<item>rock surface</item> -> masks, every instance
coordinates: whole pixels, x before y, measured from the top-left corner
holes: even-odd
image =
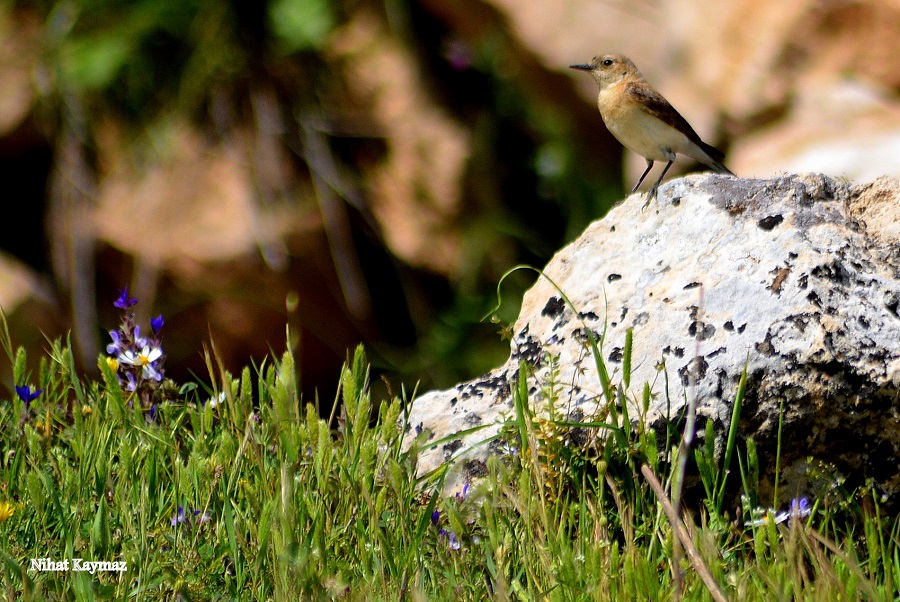
[[[763,484],[771,485],[780,408],[784,406],[781,472],[791,495],[809,493],[809,466],[829,466],[854,485],[869,477],[889,496],[900,491],[900,233],[900,182],[886,177],[866,185],[851,185],[819,174],[756,180],[699,174],[664,184],[657,199],[642,213],[643,197],[631,196],[551,259],[535,286],[525,295],[520,316],[514,326],[510,359],[495,371],[450,389],[426,393],[412,402],[406,445],[425,430],[424,440],[449,440],[419,454],[420,475],[453,460],[444,489],[451,492],[484,473],[484,459],[497,448],[478,444],[497,432],[503,417],[512,415],[512,395],[521,359],[535,368],[528,382],[532,407],[540,407],[542,387],[550,377],[553,356],[559,357],[557,382],[566,384],[556,412],[570,419],[591,418],[603,404],[600,381],[585,336],[586,326],[603,339],[602,354],[615,383],[621,383],[626,332],[633,328],[632,372],[627,394],[634,418],[645,382],[654,394],[645,420],[653,426],[681,415],[687,398],[697,399],[698,431],[711,419],[718,437],[726,434],[739,380],[746,363],[748,382],[739,436],[753,437],[758,446]],[[451,435],[482,425],[489,426],[454,439]],[[562,299],[562,290],[577,312]]]

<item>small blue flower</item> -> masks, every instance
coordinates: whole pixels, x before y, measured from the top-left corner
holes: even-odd
[[[133,373],[129,371],[125,373],[126,382],[125,383],[125,390],[129,392],[134,392],[137,388],[137,382],[135,377]]]
[[[461,542],[457,538],[456,534],[452,530],[449,534],[448,546],[452,550],[459,550],[461,547]]]
[[[21,386],[16,386],[15,388],[17,395],[21,400],[27,404],[30,404],[31,401],[35,399],[43,393],[43,389],[39,389],[32,391],[29,385]]]
[[[788,510],[777,512],[771,509],[763,513],[761,517],[746,524],[753,527],[765,525],[771,522],[775,524],[783,523],[792,517],[803,518],[810,516],[812,512],[809,502],[806,498],[794,498],[791,502]]]
[[[455,496],[456,501],[458,504],[463,502],[468,496],[470,483],[466,483],[461,491],[456,493]]]
[[[170,523],[173,527],[187,522],[190,527],[194,522],[195,519],[197,523],[204,523],[210,520],[209,514],[205,513],[201,514],[200,510],[188,508],[186,513],[184,506],[179,505],[176,515],[171,519]],[[199,515],[199,518],[195,518]]]
[[[182,523],[186,520],[183,506],[179,505],[178,508],[177,513],[171,520],[171,526],[175,526]]]
[[[436,526],[439,523],[441,514],[439,510],[434,510],[434,511],[431,516],[431,520],[432,524]]]
[[[811,515],[812,509],[809,504],[809,501],[805,498],[794,498],[791,502],[789,510],[788,509],[789,516],[797,515],[799,517],[807,517]]]
[[[106,346],[106,350],[109,355],[117,356],[123,351],[122,344],[122,340],[119,331],[114,330],[109,332],[109,334],[113,342]]]
[[[154,334],[158,334],[164,324],[164,320],[161,314],[155,318],[151,318],[151,329]]]
[[[119,296],[114,303],[114,306],[124,310],[129,309],[135,305],[139,301],[135,298],[129,297],[129,287],[126,285],[124,289],[120,291],[120,295]]]
[[[150,344],[146,337],[140,337],[140,325],[135,325],[133,329],[134,346],[138,348],[142,348],[146,347]]]
[[[459,550],[461,547],[461,543],[454,532],[442,529],[438,532],[440,536],[448,538],[448,547],[452,550]]]

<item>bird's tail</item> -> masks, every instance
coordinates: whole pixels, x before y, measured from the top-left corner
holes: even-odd
[[[725,156],[721,151],[701,141],[699,145],[701,152],[693,158],[708,166],[717,173],[729,175],[736,175],[723,164]]]

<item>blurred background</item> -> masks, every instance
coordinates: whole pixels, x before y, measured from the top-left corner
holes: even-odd
[[[92,373],[120,316],[112,304],[122,286],[130,285],[141,324],[162,313],[167,375],[177,381],[208,378],[201,350],[211,339],[232,374],[286,348],[286,325],[300,366],[303,395],[330,400],[347,351],[362,341],[374,365],[373,380],[392,392],[450,386],[496,367],[509,353],[502,326],[515,320],[522,294],[535,279],[534,272],[517,271],[504,281],[496,322],[482,319],[497,305],[497,284],[517,263],[542,268],[553,254],[623,197],[644,167],[643,159],[623,152],[599,120],[593,79],[566,67],[605,52],[626,53],[708,142],[728,152],[727,166],[742,177],[772,177],[784,172],[817,171],[862,182],[900,173],[900,5],[899,0],[605,0],[67,0],[0,3],[0,179],[7,225],[0,240],[0,302],[15,344],[38,356],[49,340],[70,333],[81,371]],[[0,360],[0,377],[11,390],[11,368]],[[670,174],[697,168],[680,160]]]

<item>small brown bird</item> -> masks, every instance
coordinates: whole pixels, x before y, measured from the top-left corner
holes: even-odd
[[[674,162],[677,153],[686,155],[706,165],[717,173],[735,175],[723,164],[724,154],[715,148],[703,142],[689,124],[670,104],[663,96],[649,85],[631,60],[624,56],[615,54],[606,54],[594,58],[590,64],[571,64],[570,68],[589,72],[594,78],[599,88],[598,107],[606,127],[622,145],[647,159],[647,168],[631,192],[635,192],[651,169],[655,161],[668,161],[662,173],[649,191],[646,206],[657,194],[658,188],[665,174]]]

